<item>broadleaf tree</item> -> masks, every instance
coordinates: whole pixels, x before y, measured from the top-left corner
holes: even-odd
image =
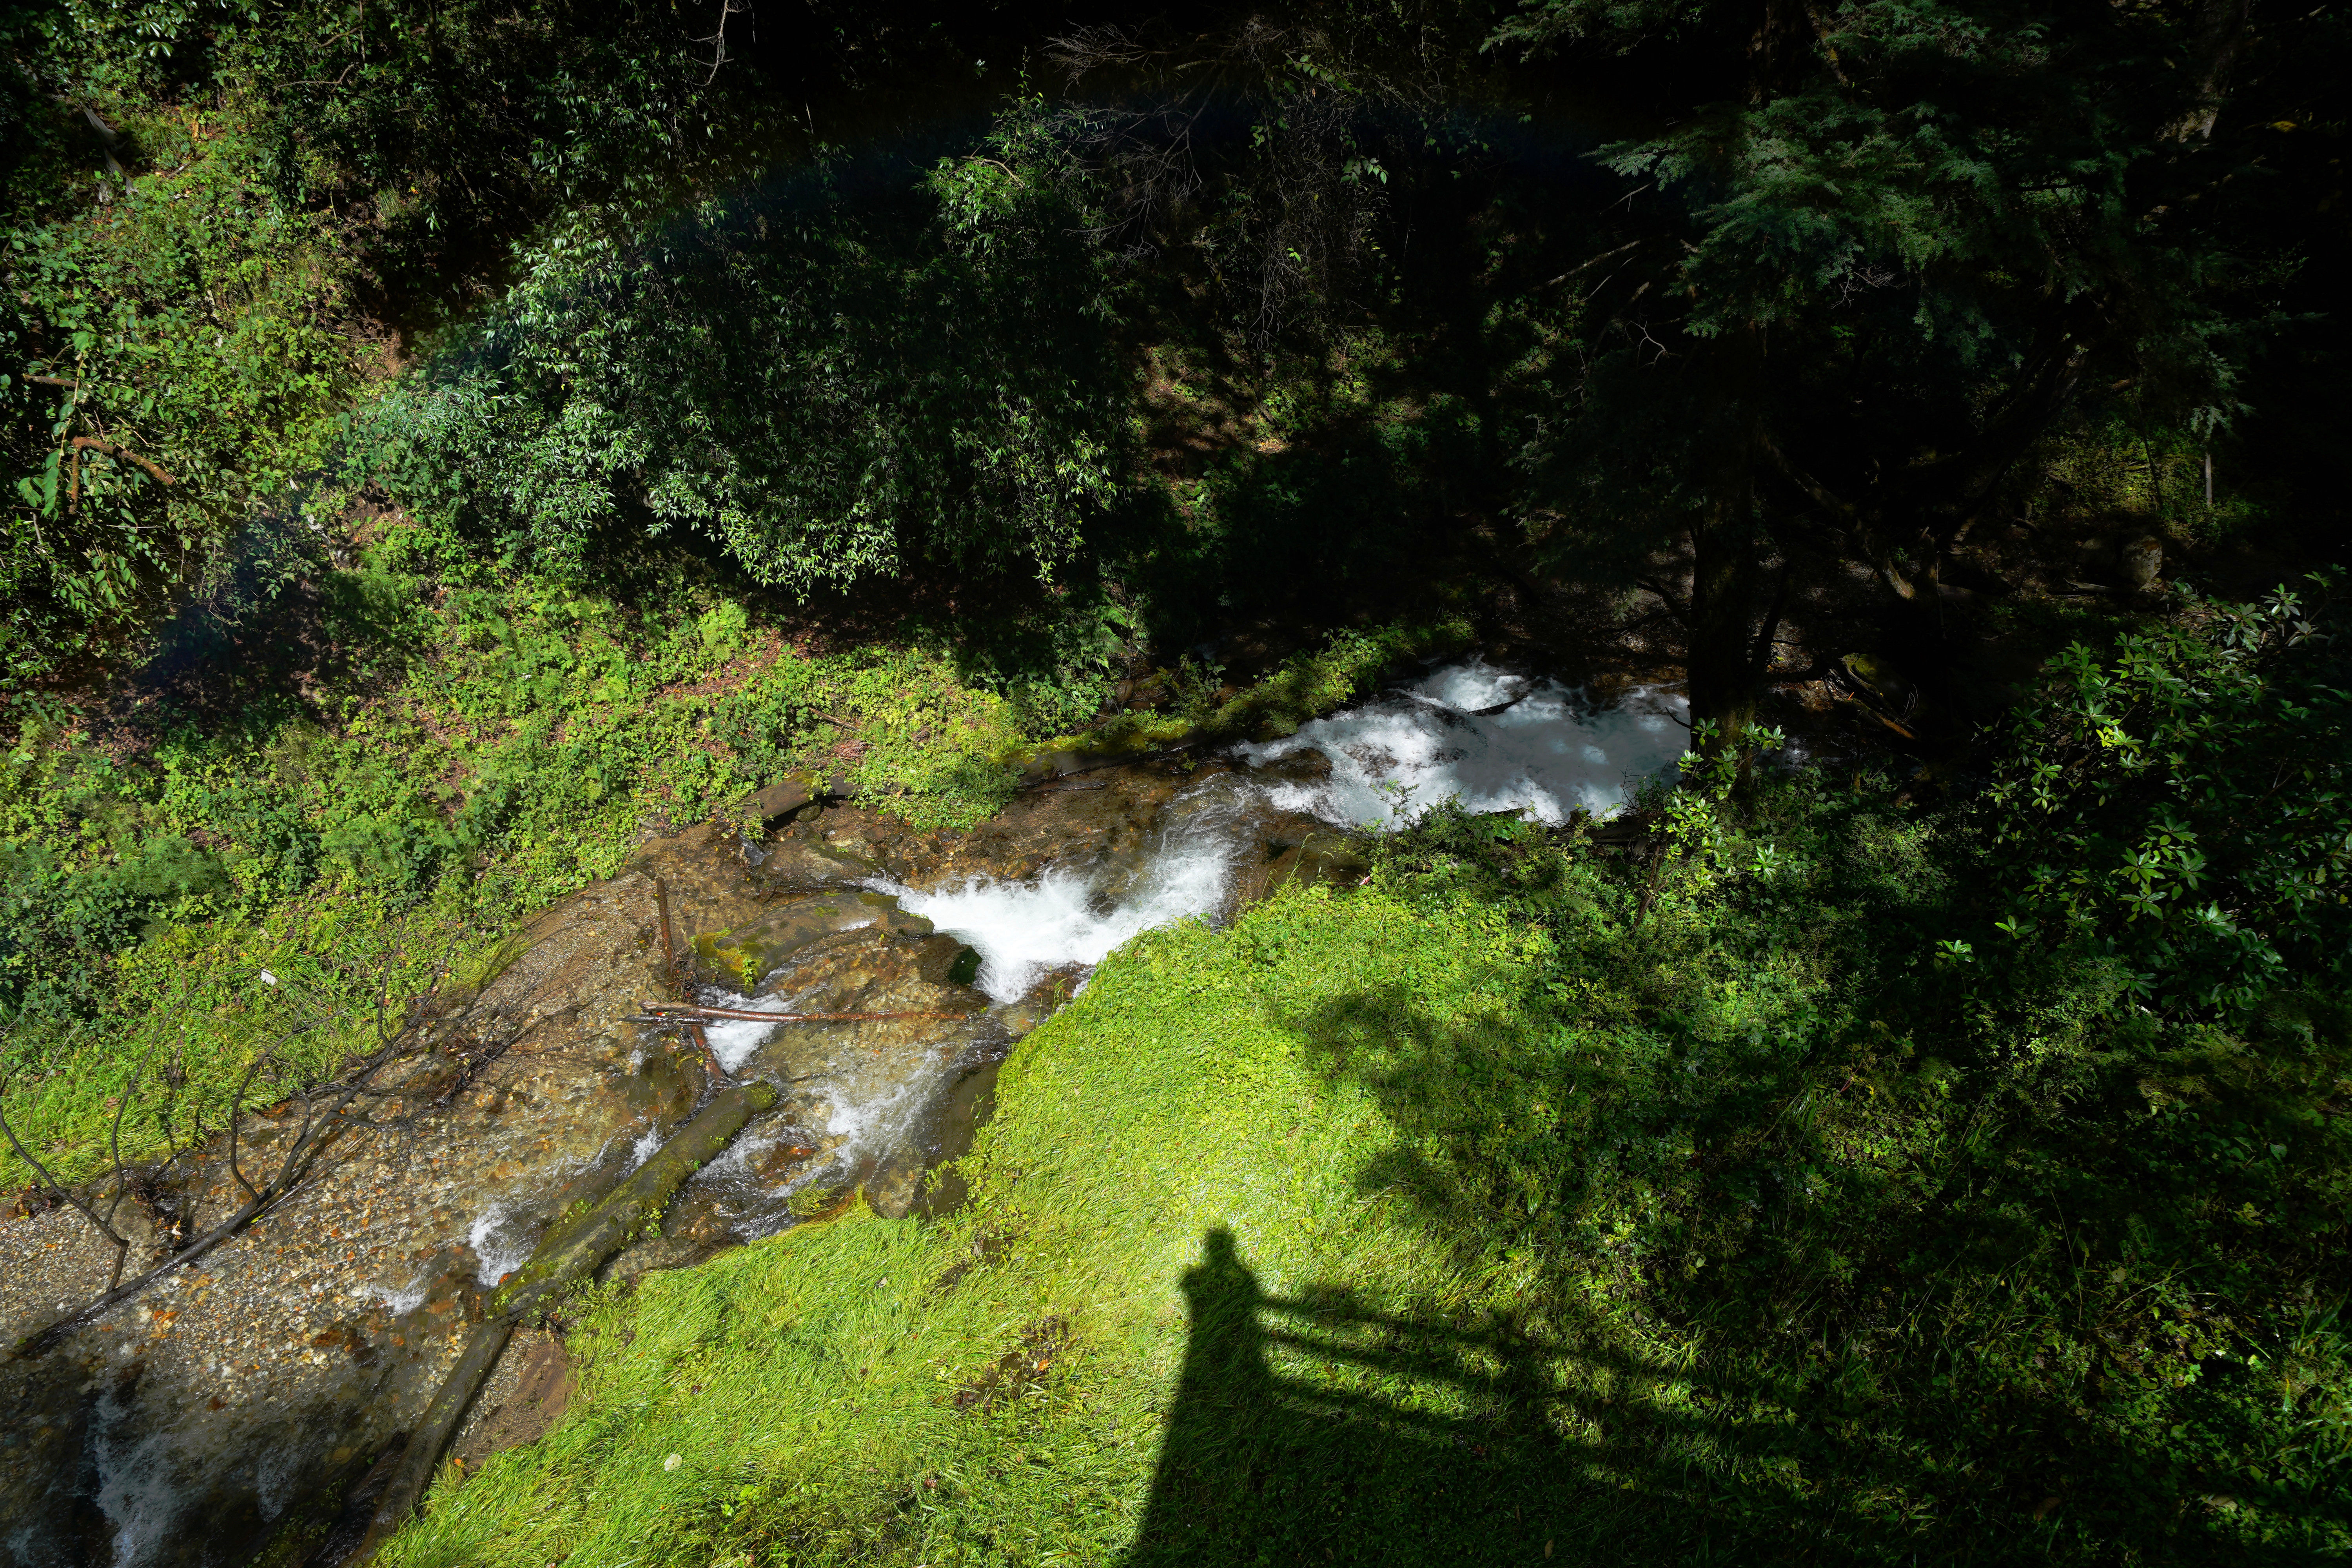
[[[409,382],[368,416],[352,450],[352,477],[380,481],[406,505],[546,568],[579,569],[615,530],[701,534],[756,580],[801,591],[892,574],[926,561],[961,572],[1052,571],[1079,544],[1087,517],[1112,502],[1119,468],[1121,373],[1108,331],[1108,260],[1084,204],[1084,178],[1062,158],[1041,115],[1015,111],[981,145],[916,173],[893,155],[859,166],[843,159],[701,206],[644,236],[622,238],[575,231],[536,248],[527,275],[437,371]]]

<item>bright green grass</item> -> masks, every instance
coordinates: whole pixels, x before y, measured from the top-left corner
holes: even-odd
[[[1801,778],[1767,797],[1706,873],[1686,861],[1654,887],[1566,834],[1444,814],[1390,842],[1368,889],[1278,896],[1221,933],[1189,926],[1140,938],[1005,1063],[995,1117],[966,1166],[974,1200],[944,1223],[885,1222],[862,1210],[578,1306],[585,1393],[549,1436],[438,1492],[391,1562],[485,1564],[1501,1562],[2303,1563],[2350,1542],[2339,1501],[2352,1462],[2340,1304],[2342,1137],[2279,1110],[2291,1081],[2342,1057],[2343,1010],[2310,997],[2240,1039],[2209,1029],[2173,1042],[2112,1006],[2083,953],[2018,952],[1997,989],[1907,961],[1953,910],[1952,826]],[[956,1402],[1042,1354],[1048,1365],[1014,1399]],[[1767,833],[1781,850],[1770,877],[1748,868]]]
[[[1592,1381],[1506,1324],[1524,1279],[1512,1260],[1423,1229],[1399,1192],[1365,1179],[1399,1135],[1370,1094],[1331,1078],[1298,1020],[1412,973],[1424,1005],[1472,1028],[1509,1026],[1490,1006],[1496,977],[1518,963],[1518,940],[1498,925],[1417,914],[1384,895],[1283,898],[1222,935],[1192,927],[1149,936],[1106,965],[1084,996],[1025,1042],[1003,1069],[998,1115],[974,1158],[979,1198],[950,1222],[885,1221],[868,1212],[794,1232],[594,1306],[576,1343],[591,1348],[585,1393],[551,1436],[441,1490],[387,1560],[400,1564],[704,1562],[746,1552],[760,1562],[1107,1562],[1152,1517],[1161,1555],[1213,1561],[1349,1560],[1536,1561],[1598,1520],[1574,1501],[1589,1468],[1551,1433],[1520,1422],[1528,1388]],[[1041,1383],[990,1409],[956,1407],[1001,1356],[1066,1334]],[[1448,1490],[1476,1509],[1435,1512]]]

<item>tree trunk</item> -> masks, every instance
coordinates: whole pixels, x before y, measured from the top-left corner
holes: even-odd
[[[1692,721],[1711,720],[1717,726],[1716,746],[1731,743],[1753,719],[1757,704],[1758,673],[1753,658],[1753,633],[1761,573],[1755,529],[1741,506],[1739,514],[1731,514],[1728,507],[1714,509],[1716,514],[1693,529],[1694,563],[1689,617],[1688,695]]]
[[[1688,693],[1692,721],[1712,720],[1717,728],[1710,750],[1734,743],[1754,717],[1760,671],[1754,627],[1761,595],[1763,536],[1756,517],[1754,485],[1760,440],[1756,399],[1764,361],[1763,333],[1752,326],[1709,339],[1700,364],[1700,415],[1706,491],[1703,512],[1692,526],[1693,570],[1688,612]]]

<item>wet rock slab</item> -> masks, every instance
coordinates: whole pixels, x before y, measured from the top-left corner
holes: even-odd
[[[1082,872],[1115,900],[1175,818],[1213,808],[1219,831],[1238,834],[1226,901],[1247,900],[1289,876],[1332,874],[1311,819],[1249,808],[1210,768],[1133,766],[1052,782],[971,834],[918,834],[877,812],[813,805],[795,810],[757,846],[705,827],[655,843],[620,875],[562,900],[526,929],[517,959],[483,989],[479,1008],[507,1048],[403,1136],[331,1147],[310,1179],[257,1226],[36,1359],[0,1364],[0,1558],[12,1565],[240,1563],[273,1543],[294,1561],[326,1541],[348,1496],[404,1438],[453,1362],[487,1295],[561,1210],[645,1156],[709,1091],[699,1039],[635,1022],[647,1002],[677,996],[798,1012],[913,1013],[933,1016],[709,1029],[734,1072],[782,1084],[785,1100],[680,1194],[656,1236],[622,1254],[608,1276],[689,1264],[856,1190],[888,1215],[943,1201],[925,1173],[963,1147],[988,1104],[996,1062],[1075,987],[1076,973],[1050,973],[1010,1002],[972,990],[965,948],[878,889]],[[0,1225],[0,1336],[12,1341],[103,1290],[114,1258],[68,1210]],[[456,1450],[476,1460],[551,1420],[546,1340],[518,1336]],[[215,1156],[178,1196],[199,1227],[236,1206],[230,1174]]]

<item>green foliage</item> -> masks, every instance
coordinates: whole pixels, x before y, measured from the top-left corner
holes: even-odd
[[[338,321],[347,311],[352,270],[327,222],[273,204],[262,184],[262,151],[234,116],[197,138],[172,121],[149,140],[173,165],[111,184],[112,201],[70,219],[10,227],[0,239],[7,288],[0,292],[0,351],[10,357],[0,384],[0,429],[10,480],[5,552],[0,569],[0,663],[20,682],[82,650],[86,628],[121,636],[135,629],[160,584],[192,584],[254,512],[288,505],[291,484],[320,459],[330,417],[358,394],[361,365]]]
[[[645,221],[772,135],[752,67],[739,60],[721,80],[692,21],[670,5],[348,3],[314,6],[217,0],[55,1],[18,14],[0,34],[14,125],[0,216],[7,287],[0,294],[0,443],[5,443],[9,521],[0,564],[0,665],[20,681],[120,654],[172,593],[217,588],[248,519],[285,509],[327,459],[331,425],[392,362],[391,341],[454,286],[479,281],[485,257],[568,204],[610,227]],[[862,28],[851,21],[829,43],[854,47]]]
[[[1123,712],[1087,731],[1061,736],[1028,749],[1029,755],[1062,749],[1108,753],[1157,749],[1183,742],[1210,746],[1293,733],[1304,722],[1371,691],[1384,673],[1409,660],[1465,647],[1474,637],[1466,617],[1448,616],[1424,621],[1401,621],[1364,630],[1345,627],[1329,635],[1322,647],[1292,655],[1272,672],[1219,703],[1217,683],[1186,657],[1168,678],[1176,701],[1172,713]]]
[[[518,206],[542,213],[558,205],[609,204],[640,214],[657,209],[723,161],[722,130],[754,138],[769,128],[746,101],[756,98],[759,68],[740,58],[719,73],[693,17],[667,5],[536,0],[519,5],[372,1],[299,6],[268,0],[133,0],[129,5],[66,0],[40,7],[37,22],[19,34],[18,65],[49,87],[131,119],[232,98],[266,159],[266,190],[285,211],[355,206],[367,219],[362,245],[384,271],[439,267],[471,237],[511,231]],[[122,162],[154,153],[134,128]]]
[[[1681,757],[1682,787],[1670,790],[1654,789],[1646,802],[1660,812],[1664,853],[1654,862],[1654,886],[1673,856],[1688,863],[1680,888],[1687,895],[1703,895],[1712,889],[1727,868],[1727,852],[1731,837],[1727,817],[1735,789],[1759,755],[1783,747],[1786,739],[1778,729],[1751,727],[1727,740],[1716,721],[1699,718],[1692,725],[1694,747]],[[1778,856],[1768,844],[1758,848],[1767,871]]]
[[[2096,941],[2129,973],[2134,991],[2174,1016],[2242,1018],[2283,984],[2342,987],[2352,975],[2352,676],[2332,595],[2339,575],[2315,577],[2310,602],[2283,587],[2263,605],[2239,606],[2189,597],[2179,618],[2121,638],[2110,658],[2076,643],[2053,662],[2037,699],[2019,711],[2010,760],[1987,796],[1993,842],[2018,860],[2013,909],[1996,924],[2012,942],[2065,933]]]
[[[413,510],[546,567],[579,574],[615,530],[690,531],[712,540],[754,580],[803,591],[893,574],[919,563],[974,574],[1025,566],[1046,576],[1081,541],[1086,518],[1109,500],[1117,475],[1118,374],[1105,335],[1102,264],[1072,172],[1030,120],[1013,113],[982,150],[940,161],[913,191],[902,190],[898,159],[863,167],[843,161],[703,206],[628,241],[567,232],[528,253],[521,279],[446,366],[404,386],[375,409],[351,459],[352,477],[376,479]]]
[[[1348,406],[1356,399],[1290,410],[1271,419],[1270,452],[1244,449],[1221,458],[1192,492],[1192,514],[1181,542],[1135,566],[1135,574],[1175,616],[1189,615],[1205,622],[1201,604],[1212,598],[1227,610],[1246,611],[1282,602],[1307,585],[1325,593],[1343,593],[1401,571],[1427,548],[1431,522],[1463,504],[1482,481],[1478,470],[1488,456],[1476,414],[1459,399],[1442,394],[1413,408]]]
[[[1103,751],[1279,734],[1472,630],[1465,619],[1344,630],[1230,697],[1215,667],[1178,665],[1171,712],[1102,717],[1134,656],[1254,614],[1430,573],[1464,519],[1516,511],[1578,573],[1645,582],[1688,623],[1708,702],[1762,668],[1776,574],[1863,562],[1903,606],[1939,605],[1937,564],[2044,450],[2084,521],[2122,511],[2208,538],[2179,476],[2244,409],[2237,375],[2301,253],[2274,175],[2294,54],[2325,100],[2342,29],[2321,11],[2242,31],[2243,8],[1858,3],[1822,9],[1538,0],[1493,36],[1514,47],[1675,37],[1704,104],[1603,156],[1622,203],[1437,121],[1472,16],[1334,11],[1150,47],[1113,29],[1065,44],[1182,88],[1144,112],[1005,103],[986,130],[855,156],[819,146],[803,84],[857,101],[903,17],[803,6],[722,58],[696,6],[59,0],[2,18],[1,654],[16,703],[0,777],[0,1062],[16,1129],[83,1173],[142,1071],[123,1136],[141,1157],[216,1123],[262,1042],[289,1042],[272,1097],[364,1038],[377,1001],[490,963],[520,918],[792,767],[851,773],[919,826],[971,826],[1008,798],[1024,741]],[[1980,801],[1928,810],[1869,782],[1740,769],[1756,731],[1698,751],[1635,848],[1444,811],[1384,846],[1373,886],[1141,940],[1008,1062],[963,1212],[929,1226],[853,1215],[594,1301],[587,1395],[555,1435],[440,1496],[400,1562],[1229,1560],[1727,1557],[2287,1561],[2345,1551],[2347,1172],[2346,676],[2321,587],[2250,608],[2207,602],[2049,667]],[[760,596],[896,579],[915,604],[882,645],[811,657]],[[154,633],[167,656],[112,715],[41,698]],[[1133,388],[1181,358],[1183,416],[1155,431]],[[229,699],[174,703],[171,669],[211,661]],[[364,495],[300,499],[328,459]],[[394,344],[425,359],[379,403]]]
[[[1223,704],[1199,726],[1201,738],[1213,742],[1292,733],[1304,721],[1371,689],[1382,673],[1408,660],[1466,647],[1475,636],[1466,618],[1457,616],[1396,623],[1366,630],[1343,628],[1331,634],[1322,648],[1292,656],[1275,671]]]
[[[1625,216],[1593,245],[1578,334],[1588,345],[1566,390],[1578,416],[1553,423],[1528,452],[1538,492],[1570,521],[1552,540],[1562,559],[1589,552],[1661,593],[1691,631],[1694,703],[1736,722],[1752,700],[1775,598],[1763,564],[1774,555],[1799,576],[1849,562],[1878,578],[1896,637],[1943,652],[1931,616],[1943,568],[1972,528],[2001,515],[2031,481],[2018,468],[2034,445],[2078,416],[2098,428],[2127,417],[2143,447],[2204,444],[2244,412],[2240,380],[2260,340],[2284,324],[2280,291],[2300,265],[2304,228],[2236,192],[2303,87],[2294,52],[2339,50],[2340,33],[2315,12],[2257,34],[2243,13],[2195,5],[2043,8],[1870,0],[1822,8],[1535,0],[1496,35],[1498,46],[1632,51],[1658,36],[1676,37],[1708,94],[1662,133],[1603,149],[1598,157],[1626,183]],[[1650,188],[1675,193],[1666,203],[1635,203]]]

